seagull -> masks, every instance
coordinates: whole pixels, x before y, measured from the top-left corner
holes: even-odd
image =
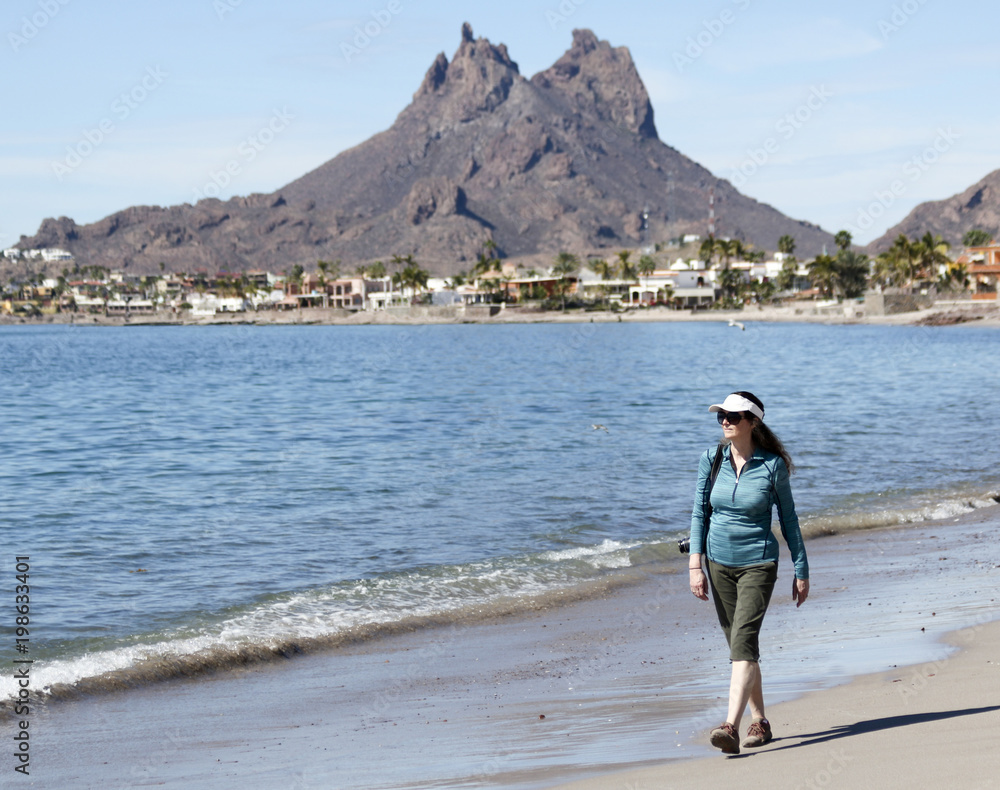
[[[601,424],[592,424],[592,426],[591,426],[593,430],[602,430],[608,433],[609,433],[607,427]]]
[[[729,319],[728,326],[733,327],[737,327],[741,329],[741,331],[745,331],[745,327],[743,323],[736,321],[733,319]]]

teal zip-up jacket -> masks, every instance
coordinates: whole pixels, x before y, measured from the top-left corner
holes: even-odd
[[[738,479],[730,459],[730,448],[727,443],[723,448],[722,463],[711,496],[712,511],[706,555],[714,562],[731,567],[743,567],[778,560],[779,554],[778,542],[772,531],[772,508],[776,505],[782,534],[788,546],[793,560],[796,579],[809,579],[806,552],[792,498],[787,467],[780,456],[757,448],[745,465]],[[692,552],[699,552],[704,536],[704,507],[706,490],[715,453],[713,447],[702,455],[699,462],[698,481],[692,516],[690,539]]]

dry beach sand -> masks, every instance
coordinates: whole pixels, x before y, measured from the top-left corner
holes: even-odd
[[[644,567],[575,601],[444,627],[430,628],[189,682],[175,682],[53,704],[34,714],[31,777],[15,777],[18,786],[45,788],[347,788],[552,787],[570,781],[573,788],[818,787],[995,787],[1000,775],[1000,624],[989,622],[1000,614],[1000,507],[915,526],[854,532],[811,540],[812,594],[801,610],[792,605],[787,554],[762,639],[765,690],[776,739],[770,746],[730,759],[707,746],[707,731],[724,717],[729,668],[725,646],[710,606],[691,597],[679,563]]]
[[[838,324],[904,325],[922,323],[930,318],[971,326],[1000,327],[1000,309],[996,302],[942,302],[928,309],[882,316],[865,314],[864,306],[852,303],[821,308],[811,301],[777,306],[749,306],[742,310],[673,310],[664,308],[632,309],[621,312],[571,310],[567,312],[517,308],[498,309],[492,316],[487,309],[476,308],[466,311],[443,308],[401,308],[388,311],[365,311],[354,313],[336,309],[307,308],[287,311],[269,311],[223,314],[207,317],[165,313],[147,316],[137,315],[131,317],[65,313],[41,316],[33,319],[0,314],[0,324],[74,324],[79,326],[206,325],[254,324],[261,325],[313,324],[330,325],[493,323],[670,322],[698,321],[747,323],[757,321]]]

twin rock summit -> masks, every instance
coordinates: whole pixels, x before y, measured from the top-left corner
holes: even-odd
[[[833,238],[815,225],[790,219],[771,207],[747,197],[659,139],[650,100],[627,47],[613,47],[587,30],[574,30],[572,46],[548,69],[525,79],[503,44],[495,46],[464,25],[455,56],[437,55],[412,99],[390,127],[273,193],[168,207],[135,206],[83,227],[68,218],[46,219],[35,237],[21,240],[21,246],[71,249],[81,265],[100,264],[142,273],[158,272],[161,260],[169,270],[284,270],[296,262],[309,266],[322,257],[350,264],[412,253],[424,267],[442,275],[465,267],[491,238],[505,256],[621,248],[691,233],[705,235],[708,225],[708,195],[714,191],[718,235],[750,240],[759,248],[774,249],[781,234],[793,235],[801,252],[817,252]],[[643,211],[648,211],[648,231],[642,239]]]

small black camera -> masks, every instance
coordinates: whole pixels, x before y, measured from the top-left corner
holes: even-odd
[[[684,538],[679,540],[678,541],[678,548],[681,554],[690,554],[690,538]]]

